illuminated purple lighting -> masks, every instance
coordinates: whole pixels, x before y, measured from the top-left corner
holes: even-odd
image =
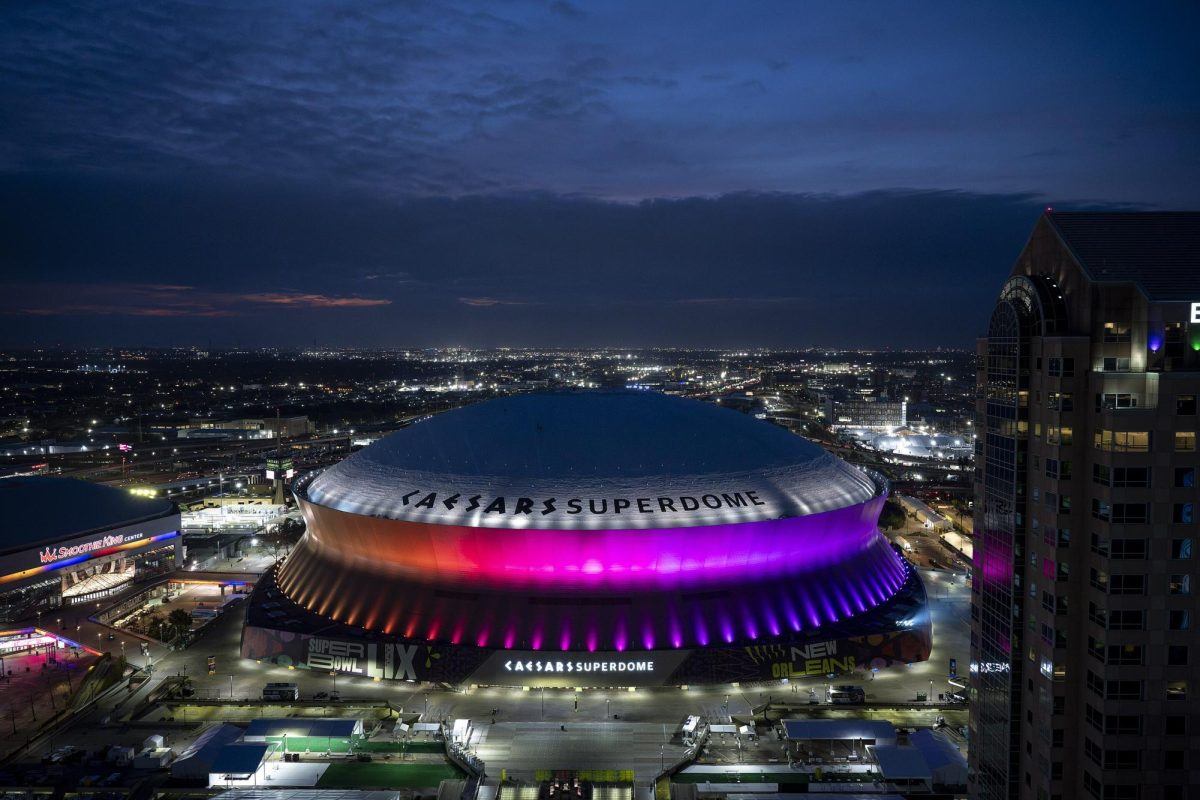
[[[456,582],[473,586],[561,588],[573,590],[626,590],[687,585],[717,585],[818,571],[853,559],[879,537],[875,525],[883,500],[882,495],[866,503],[805,516],[683,528],[597,530],[495,529],[374,519],[363,525],[359,516],[302,502],[305,513],[326,538],[336,539],[343,553],[365,554],[375,570],[401,576],[436,574],[441,582]]]
[[[289,597],[309,609],[324,609],[331,619],[359,626],[367,620],[376,631],[403,628],[405,635],[485,647],[603,651],[729,645],[813,629],[857,616],[888,600],[908,578],[909,568],[874,526],[883,496],[858,505],[805,516],[691,527],[606,530],[484,529],[370,518],[313,505],[300,499],[311,531],[284,564],[279,582]]]

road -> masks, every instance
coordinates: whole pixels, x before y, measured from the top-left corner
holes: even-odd
[[[318,692],[339,691],[343,703],[329,706],[331,716],[355,703],[378,705],[388,703],[429,719],[470,718],[491,729],[492,710],[497,709],[495,731],[474,742],[492,772],[536,763],[543,769],[548,761],[581,764],[581,752],[608,752],[605,769],[631,765],[633,757],[639,770],[648,770],[662,758],[669,759],[670,736],[689,713],[715,720],[750,719],[751,709],[769,700],[799,700],[812,691],[823,698],[827,683],[823,677],[738,687],[726,686],[624,690],[530,690],[484,687],[455,691],[431,686],[289,669],[239,658],[242,617],[240,610],[216,619],[187,650],[172,651],[158,643],[150,646],[154,676],[135,698],[120,694],[74,723],[76,731],[94,730],[104,718],[117,719],[168,676],[187,676],[196,690],[195,699],[237,701],[256,700],[267,681],[297,682],[304,699]],[[934,633],[933,655],[928,662],[884,670],[860,680],[866,691],[868,704],[912,703],[920,695],[946,693],[949,658],[955,658],[963,674],[969,661],[969,588],[957,573],[923,569]],[[85,619],[63,621],[78,625],[76,639],[116,654],[123,652],[134,666],[147,666],[138,638]],[[940,705],[930,702],[927,709],[882,712],[887,718],[909,718],[931,725]],[[260,716],[271,711],[250,705],[229,708],[225,718]],[[208,675],[207,658],[216,656],[216,674]],[[867,715],[869,711],[836,707],[838,712]],[[191,720],[215,717],[195,709]],[[61,743],[75,734],[68,732],[57,737]],[[834,707],[822,706],[820,713],[834,712]]]

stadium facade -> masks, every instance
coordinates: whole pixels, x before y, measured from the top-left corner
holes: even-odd
[[[931,647],[931,631],[920,580],[875,527],[887,491],[884,483],[781,428],[713,405],[645,392],[554,392],[498,399],[432,417],[383,439],[324,472],[301,475],[293,488],[309,529],[292,554],[259,582],[249,605],[242,655],[291,666],[385,678],[468,684],[555,686],[681,685],[832,674],[925,660]]]
[[[116,593],[134,579],[172,571],[182,560],[179,510],[170,500],[136,497],[124,490],[63,477],[16,477],[0,480],[0,516],[5,524],[0,541],[0,621],[14,621],[53,613],[66,606],[88,602]]]

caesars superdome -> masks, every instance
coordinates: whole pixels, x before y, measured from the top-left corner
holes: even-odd
[[[276,663],[385,678],[502,685],[607,686],[704,683],[835,673],[927,659],[931,636],[919,579],[876,528],[886,485],[787,430],[716,405],[643,391],[562,392],[504,397],[433,416],[380,440],[324,472],[302,476],[293,487],[308,530],[292,554],[260,583],[250,606],[242,655]]]

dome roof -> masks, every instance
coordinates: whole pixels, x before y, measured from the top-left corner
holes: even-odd
[[[380,440],[296,488],[306,500],[337,510],[396,519],[485,527],[604,528],[678,527],[802,515],[859,504],[880,492],[872,478],[804,439],[774,425],[716,405],[649,392],[623,391],[567,391],[500,398],[433,416]]]
[[[95,531],[129,525],[177,512],[173,503],[165,499],[136,497],[125,490],[72,478],[53,476],[22,476],[0,480],[0,516],[7,522],[0,536],[0,551],[25,548]]]

